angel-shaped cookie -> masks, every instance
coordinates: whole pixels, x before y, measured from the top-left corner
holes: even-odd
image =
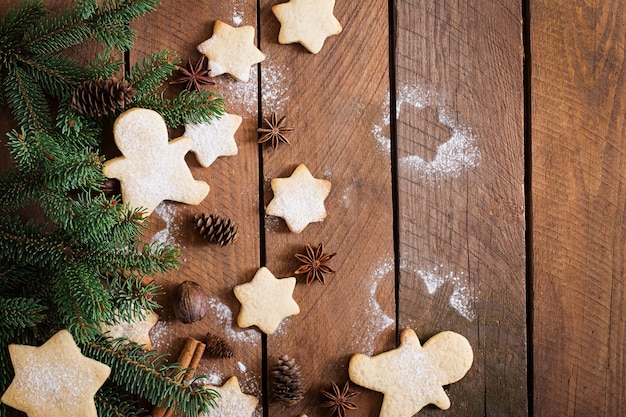
[[[194,205],[199,204],[210,191],[207,182],[195,180],[184,158],[193,145],[193,139],[182,137],[169,141],[166,123],[158,113],[150,109],[134,108],[123,112],[116,120],[113,127],[115,142],[123,155],[106,162],[103,169],[104,175],[110,178],[116,178],[120,180],[123,202],[134,208],[143,208],[148,216],[164,200],[172,200]]]
[[[349,365],[349,375],[351,380],[357,384],[384,394],[380,417],[411,417],[428,404],[434,404],[444,410],[450,408],[450,401],[442,386],[459,381],[470,369],[473,359],[473,351],[467,339],[461,335],[450,331],[440,333],[432,337],[422,347],[416,333],[410,329],[404,329],[401,333],[401,343],[398,348],[370,357],[360,354],[352,355]]]

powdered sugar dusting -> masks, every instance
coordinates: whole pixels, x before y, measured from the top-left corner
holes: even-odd
[[[363,313],[364,320],[354,325],[355,328],[364,329],[363,337],[353,343],[359,344],[352,347],[355,350],[371,355],[374,351],[375,338],[384,330],[391,326],[395,323],[394,319],[385,313],[376,299],[376,295],[379,283],[387,276],[394,271],[394,264],[392,260],[385,260],[377,267],[372,276],[372,282],[370,288],[370,295],[368,299],[368,304]]]
[[[250,80],[246,82],[239,81],[232,78],[226,77],[220,78],[219,85],[215,88],[226,98],[226,108],[236,107],[237,111],[240,109],[249,116],[256,116],[257,112],[258,94],[257,84],[256,80],[258,75],[257,66],[253,65],[250,69]],[[230,106],[231,102],[234,106]]]
[[[225,332],[225,336],[231,341],[236,342],[250,343],[254,346],[257,345],[260,339],[258,332],[252,329],[242,330],[236,330],[233,326],[233,318],[231,309],[215,297],[209,297],[209,307],[214,311],[215,317],[223,327]]]
[[[261,64],[261,81],[263,104],[271,112],[275,112],[278,114],[284,114],[286,109],[286,105],[289,99],[288,88],[285,73],[290,70],[286,65],[278,66],[267,60]]]
[[[239,1],[235,1],[233,5],[233,22],[235,26],[240,26],[243,22],[243,10],[241,10],[242,5]]]
[[[434,294],[442,285],[447,284],[452,286],[452,292],[449,299],[450,306],[455,310],[463,317],[472,322],[477,317],[471,305],[477,300],[471,293],[467,277],[464,272],[457,273],[443,270],[443,265],[435,266],[428,269],[419,268],[412,264],[407,260],[403,260],[401,264],[401,270],[412,273],[420,277],[425,285],[429,294]]]
[[[170,347],[169,341],[166,337],[174,332],[169,328],[173,323],[163,320],[159,320],[152,328],[150,331],[150,339],[152,343],[153,348],[161,352],[169,351]]]
[[[176,209],[174,204],[167,202],[162,202],[154,211],[153,213],[159,216],[165,223],[165,227],[153,235],[152,242],[164,243],[172,245],[176,245],[175,233],[176,235],[179,231],[179,226],[175,223]]]
[[[399,159],[399,167],[408,171],[418,173],[430,182],[448,178],[457,178],[468,169],[478,166],[481,155],[476,138],[472,133],[471,129],[455,120],[454,114],[432,92],[421,86],[405,84],[399,88],[396,100],[396,117],[400,122],[402,114],[402,108],[407,105],[419,109],[429,106],[437,107],[439,122],[451,129],[452,133],[450,139],[438,147],[434,160],[427,161],[417,155],[408,155]],[[379,147],[386,155],[390,154],[391,148],[391,141],[388,133],[390,122],[389,111],[386,111],[380,124],[375,124],[372,129],[372,134]],[[389,99],[383,104],[383,109],[389,109]]]

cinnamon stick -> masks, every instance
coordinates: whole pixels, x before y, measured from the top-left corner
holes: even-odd
[[[205,344],[193,338],[188,337],[178,357],[177,362],[181,364],[183,368],[188,368],[185,373],[179,376],[179,380],[186,382],[193,376],[206,347]],[[152,409],[151,416],[154,417],[170,417],[174,412],[174,407],[167,409],[164,407],[156,406]]]

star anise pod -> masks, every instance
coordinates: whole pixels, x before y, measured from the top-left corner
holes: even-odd
[[[264,122],[269,128],[259,128],[258,132],[264,135],[257,141],[260,143],[271,142],[272,147],[275,151],[280,142],[290,144],[284,133],[293,131],[293,128],[283,126],[286,116],[284,116],[279,119],[275,112],[272,112],[269,119],[264,117]]]
[[[358,392],[350,391],[348,381],[344,384],[343,390],[340,390],[336,383],[331,381],[332,392],[322,390],[321,392],[328,400],[322,403],[321,407],[329,408],[329,416],[334,416],[345,417],[348,410],[355,410],[359,407],[352,401],[352,398],[359,394]]]
[[[324,246],[321,242],[315,250],[308,244],[306,246],[306,254],[295,254],[295,256],[303,265],[298,268],[295,272],[295,274],[306,274],[306,285],[310,284],[316,279],[324,285],[324,274],[333,274],[336,272],[330,266],[326,265],[337,253],[327,254],[324,253]]]
[[[209,70],[204,67],[205,58],[204,54],[199,61],[194,65],[188,60],[187,68],[179,66],[177,66],[178,70],[183,74],[169,83],[172,84],[181,84],[186,83],[185,87],[189,92],[193,89],[200,90],[200,85],[215,84],[209,77]]]

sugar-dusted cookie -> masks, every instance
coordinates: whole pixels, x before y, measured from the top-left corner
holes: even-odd
[[[330,192],[331,184],[328,180],[315,179],[304,164],[299,164],[289,178],[275,178],[270,181],[274,196],[268,205],[265,212],[268,215],[278,216],[283,218],[292,232],[300,234],[309,223],[322,221],[328,216],[323,202]]]
[[[428,404],[434,404],[444,410],[450,408],[450,401],[442,387],[461,379],[470,368],[473,360],[473,354],[471,346],[466,338],[454,332],[448,331],[437,334],[428,340],[423,347],[414,331],[410,329],[404,329],[401,333],[401,343],[398,348],[370,357],[360,354],[353,355],[349,364],[349,375],[351,380],[357,384],[384,394],[380,417],[411,417]]]
[[[225,73],[229,74],[240,81],[247,82],[250,76],[250,67],[264,60],[265,56],[255,45],[255,27],[249,26],[233,27],[221,21],[216,20],[212,37],[200,44],[197,48],[199,52],[205,55],[209,59],[210,76],[214,77]]]
[[[267,334],[273,333],[278,327],[283,318],[300,313],[299,307],[292,296],[296,283],[296,278],[292,277],[278,279],[266,268],[262,266],[256,273],[251,281],[234,287],[235,296],[241,302],[241,309],[237,321],[239,326],[243,328],[255,325]]]
[[[259,401],[257,397],[242,392],[237,377],[233,376],[227,380],[225,384],[220,387],[212,386],[208,385],[207,388],[213,389],[219,393],[219,397],[215,399],[217,406],[210,412],[210,417],[249,417],[252,416]],[[200,417],[209,417],[203,414]]]
[[[152,349],[152,344],[149,335],[150,330],[155,326],[158,321],[159,317],[156,313],[146,311],[144,319],[138,319],[130,321],[122,321],[116,324],[101,324],[101,330],[103,334],[114,339],[117,338],[125,338],[142,346],[147,350]]]
[[[61,330],[40,347],[10,344],[8,348],[15,373],[15,377],[1,398],[2,403],[24,412],[30,417],[98,417],[94,401],[94,396],[110,374],[110,367],[82,355],[71,334],[66,330]]]
[[[193,145],[191,150],[196,156],[201,166],[208,167],[220,156],[228,156],[238,154],[238,148],[234,136],[242,121],[242,117],[238,115],[224,114],[220,119],[211,121],[210,123],[186,124],[185,129],[184,136],[193,139]]]
[[[210,191],[207,182],[195,180],[184,158],[193,145],[193,139],[183,137],[169,141],[166,123],[158,113],[150,109],[134,108],[124,112],[116,119],[113,128],[115,142],[123,155],[106,162],[103,169],[104,175],[110,178],[116,178],[120,180],[123,202],[135,208],[144,208],[147,216],[164,200],[172,200],[194,205],[199,204]]]
[[[312,53],[317,54],[321,49],[327,37],[339,34],[342,30],[340,23],[335,17],[333,11],[336,0],[290,0],[289,2],[275,5],[271,8],[274,14],[281,24],[278,40],[281,44],[299,43]]]

